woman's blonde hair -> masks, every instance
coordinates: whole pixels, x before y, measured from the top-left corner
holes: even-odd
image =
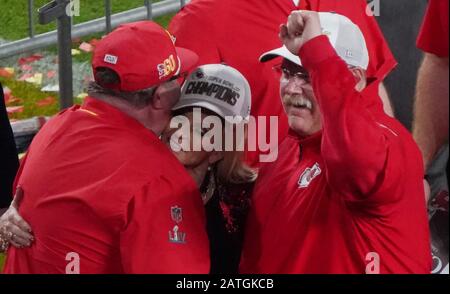
[[[233,151],[224,151],[224,156],[222,160],[217,164],[217,175],[219,179],[224,183],[230,183],[237,184],[250,183],[255,181],[257,177],[257,170],[252,168],[245,163],[244,152],[236,150],[237,148],[238,142],[237,142]],[[245,125],[244,130],[244,138],[240,138],[245,142],[247,141],[248,133],[248,127],[249,126]]]

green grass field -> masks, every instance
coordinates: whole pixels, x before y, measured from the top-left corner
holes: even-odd
[[[2,254],[0,254],[0,273],[1,273],[3,269],[4,259],[4,255]]]
[[[11,40],[15,40],[28,37],[28,1],[24,0],[1,0],[0,17],[0,38]],[[74,16],[74,22],[75,24],[98,18],[104,16],[104,2],[99,0],[80,0],[80,16]],[[143,6],[145,1],[141,0],[111,0],[112,12],[116,13]],[[45,4],[50,2],[50,0],[34,0],[34,16],[35,30],[37,34],[47,32],[55,29],[57,24],[39,25],[38,22],[37,9]],[[165,26],[170,19],[166,17],[158,20]],[[160,2],[155,0],[152,2]]]

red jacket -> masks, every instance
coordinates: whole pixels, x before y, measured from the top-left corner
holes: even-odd
[[[31,226],[36,240],[30,248],[21,249],[9,248],[4,273],[68,273],[75,269],[73,253],[78,254],[80,274],[158,273],[209,273],[209,243],[207,238],[204,208],[196,184],[183,167],[160,140],[140,123],[108,104],[88,97],[82,107],[76,106],[64,111],[47,123],[34,139],[17,177],[18,184],[24,188],[25,196],[20,207],[20,213]]]
[[[430,0],[425,18],[417,42],[417,47],[426,52],[434,54],[441,57],[449,57],[449,0]]]
[[[278,160],[263,167],[254,191],[253,205],[250,213],[240,269],[242,273],[431,273],[431,253],[423,183],[423,167],[420,151],[407,130],[397,121],[384,114],[376,86],[369,86],[361,94],[355,90],[355,79],[344,62],[337,55],[326,36],[320,36],[305,44],[299,53],[304,65],[311,75],[315,94],[321,109],[323,120],[323,132],[302,139],[291,131],[280,147]]]
[[[366,0],[301,0],[299,6],[295,6],[293,0],[193,0],[187,5],[172,19],[169,29],[176,38],[177,46],[184,47],[192,50],[200,56],[200,64],[225,63],[239,70],[247,79],[251,87],[252,97],[252,106],[251,115],[256,116],[277,116],[279,120],[278,130],[279,142],[287,135],[288,125],[279,96],[279,79],[271,68],[280,60],[267,63],[260,63],[259,58],[262,54],[281,46],[278,36],[279,26],[286,21],[292,10],[305,9],[323,11],[333,11],[347,16],[361,28],[370,49],[370,63],[368,72],[370,76],[382,79],[395,67],[396,62],[382,34],[374,17],[369,17],[366,13]],[[249,153],[248,160],[252,165],[259,165],[259,151]],[[266,127],[267,135],[270,129],[268,118]],[[268,135],[264,139],[270,139]]]

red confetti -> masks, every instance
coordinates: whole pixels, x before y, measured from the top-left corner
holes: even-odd
[[[22,113],[24,109],[24,106],[16,106],[12,107],[7,107],[6,109],[8,114],[18,113]]]
[[[16,97],[11,95],[9,101],[7,102],[8,104],[19,103],[23,103],[23,99]]]
[[[96,47],[99,41],[99,40],[94,38],[94,40],[93,38],[90,42],[89,40],[89,44],[93,46],[94,47]]]
[[[13,77],[14,75],[15,74],[10,72],[4,68],[0,68],[0,77],[9,78]]]
[[[56,71],[48,71],[47,74],[47,78],[51,79],[52,78],[56,76]]]
[[[91,44],[84,42],[79,46],[79,49],[85,52],[89,52],[88,53],[93,51],[93,46]]]
[[[28,73],[23,75],[17,80],[22,81],[24,81],[32,77],[34,77],[34,75],[32,74]]]
[[[23,71],[32,71],[33,69],[34,68],[30,65],[28,64],[25,64],[21,65],[22,72]]]
[[[39,60],[43,58],[43,55],[39,54],[35,54],[28,57],[20,58],[18,62],[21,66],[25,64],[34,62]]]
[[[42,107],[54,104],[56,101],[54,97],[49,96],[37,102],[36,103],[37,106]]]

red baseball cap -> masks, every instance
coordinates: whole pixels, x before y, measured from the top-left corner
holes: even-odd
[[[95,76],[97,68],[102,67],[108,68],[116,72],[120,78],[120,85],[101,85],[104,87],[121,91],[130,92],[147,89],[165,82],[178,74],[187,72],[195,67],[198,61],[198,55],[187,49],[175,47],[174,43],[175,39],[169,32],[159,25],[151,21],[141,21],[122,25],[102,39],[97,45],[94,54],[92,62],[93,71]]]

